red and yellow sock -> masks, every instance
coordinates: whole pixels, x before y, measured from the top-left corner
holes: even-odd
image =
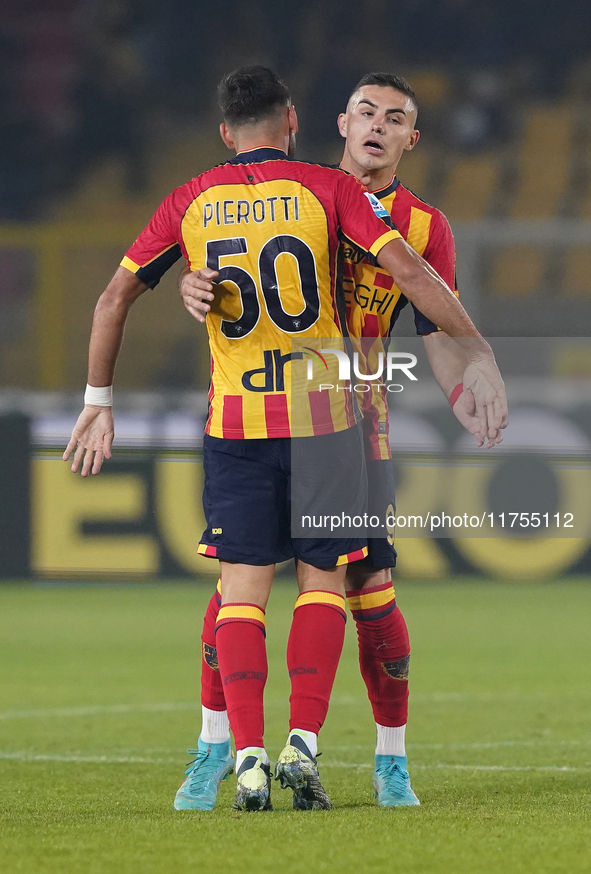
[[[347,592],[347,602],[356,623],[358,636],[360,668],[366,685],[375,720],[381,726],[399,727],[406,724],[408,712],[408,675],[410,655],[410,646],[406,623],[396,603],[392,582],[367,589]]]
[[[287,662],[291,685],[290,708],[290,728],[298,728],[318,734],[327,714],[330,696],[344,641],[346,615],[344,596],[324,591],[310,591],[299,596],[296,602],[287,651]]]
[[[267,674],[267,661],[265,639],[265,611],[255,605],[243,603],[228,603],[220,607],[215,630],[218,661],[221,680],[230,723],[237,749],[248,747],[263,747],[264,720],[263,697]]]

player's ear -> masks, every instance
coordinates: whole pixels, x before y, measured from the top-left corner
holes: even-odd
[[[220,125],[220,135],[223,141],[228,148],[232,150],[236,148],[235,140],[231,134],[229,129],[223,121]]]
[[[410,133],[408,141],[404,148],[409,151],[410,151],[415,147],[418,142],[420,138],[420,130],[415,129]]]
[[[288,112],[289,128],[294,134],[298,132],[298,120],[296,111],[294,106],[290,104],[288,108]]]
[[[337,124],[339,132],[342,137],[346,139],[347,135],[346,130],[346,125],[347,117],[345,113],[341,113],[337,118]]]

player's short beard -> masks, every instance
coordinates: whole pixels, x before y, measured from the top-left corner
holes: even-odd
[[[288,150],[287,155],[292,157],[295,153],[296,147],[296,136],[294,131],[290,129],[289,139]]]

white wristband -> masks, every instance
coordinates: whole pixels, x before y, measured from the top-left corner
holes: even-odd
[[[113,386],[96,387],[87,384],[84,399],[85,404],[104,406],[113,406]]]

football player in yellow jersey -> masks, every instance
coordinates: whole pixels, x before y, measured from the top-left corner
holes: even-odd
[[[455,246],[446,217],[404,187],[395,176],[403,152],[412,150],[418,142],[416,95],[404,79],[391,74],[375,73],[366,75],[353,90],[346,111],[338,117],[339,131],[346,141],[341,168],[357,176],[381,201],[406,240],[455,290]],[[405,748],[410,650],[405,620],[396,605],[391,573],[397,555],[389,538],[369,539],[369,556],[348,565],[346,580],[348,602],[358,628],[360,664],[376,720],[377,736],[374,788],[381,807],[418,804],[408,776]],[[375,263],[358,257],[357,253],[345,244],[345,290],[347,297],[347,325],[352,337],[387,337],[407,299]],[[490,447],[502,440],[501,432],[483,437],[470,392],[463,392],[463,374],[468,362],[462,348],[415,309],[417,332],[423,335],[427,354],[437,379],[461,424],[476,436],[477,444]],[[368,478],[376,515],[384,517],[394,498],[386,400],[375,383],[370,394],[363,395]],[[202,322],[213,298],[213,288],[209,281],[216,274],[204,272],[185,274],[180,288],[186,308]],[[218,683],[215,673],[204,661],[203,675],[211,690]],[[205,625],[204,642],[216,611],[215,595]],[[219,696],[216,707],[223,708],[223,695]]]
[[[446,217],[403,186],[395,175],[403,152],[412,150],[418,142],[416,95],[404,79],[390,74],[375,73],[364,76],[350,95],[346,111],[338,117],[338,127],[346,142],[341,167],[357,176],[381,201],[405,239],[455,290],[455,245]],[[357,625],[360,665],[376,721],[377,741],[375,753],[374,791],[381,807],[418,804],[409,782],[405,743],[408,708],[409,637],[404,617],[396,605],[391,570],[397,558],[390,538],[368,540],[369,556],[347,567],[347,600]],[[351,334],[365,338],[388,337],[407,299],[379,268],[347,249],[344,281],[348,307],[347,322]],[[467,363],[463,349],[415,308],[416,331],[422,335],[434,375],[447,396],[459,421],[482,442],[470,394],[463,391],[463,373]],[[382,519],[395,505],[386,398],[383,389],[372,383],[371,391],[363,395],[368,481],[374,512]],[[500,432],[486,442],[489,447],[502,439]]]
[[[339,171],[290,161],[288,151],[298,123],[285,84],[264,67],[237,70],[221,83],[222,137],[237,157],[180,187],[166,199],[129,251],[96,308],[91,339],[86,404],[64,455],[66,461],[74,451],[73,472],[98,473],[104,457],[109,457],[113,430],[112,381],[126,317],[132,304],[181,253],[196,270],[227,256],[233,261],[220,269],[223,293],[207,322],[214,365],[210,400],[212,411],[204,441],[206,531],[202,539],[204,554],[221,559],[221,604],[215,624],[215,645],[229,719],[237,747],[238,785],[235,808],[249,810],[270,810],[269,761],[263,745],[263,692],[267,673],[263,619],[276,561],[296,556],[300,590],[287,651],[292,686],[290,736],[276,768],[277,779],[294,790],[294,806],[299,809],[328,808],[331,804],[319,781],[315,758],[316,738],[324,719],[343,640],[344,592],[346,562],[366,553],[367,546],[289,537],[290,441],[310,441],[310,436],[290,438],[286,407],[287,379],[253,383],[266,337],[281,344],[281,333],[323,336],[311,330],[319,319],[330,317],[334,332],[342,331],[336,298],[333,261],[339,236],[374,256],[406,295],[434,321],[463,338],[471,360],[463,376],[481,410],[483,435],[494,436],[502,424],[505,411],[504,388],[491,352],[447,286],[393,230],[386,229],[375,213],[383,210],[354,178]],[[195,759],[176,798],[176,809],[207,809],[214,805],[219,783],[230,771],[229,741],[219,743],[202,733]],[[328,448],[325,489],[337,475],[341,448],[355,443],[355,423],[317,407],[318,399],[310,396],[312,433]],[[255,391],[264,397],[251,416],[267,430],[248,432],[243,392]],[[273,263],[285,251],[299,264],[278,282]],[[287,221],[302,222],[298,241],[281,231]],[[275,183],[286,180],[285,205]],[[285,367],[280,347],[270,360]],[[262,240],[260,226],[266,223],[267,238]],[[242,380],[230,376],[241,366]],[[361,482],[353,470],[347,471],[352,480]]]

